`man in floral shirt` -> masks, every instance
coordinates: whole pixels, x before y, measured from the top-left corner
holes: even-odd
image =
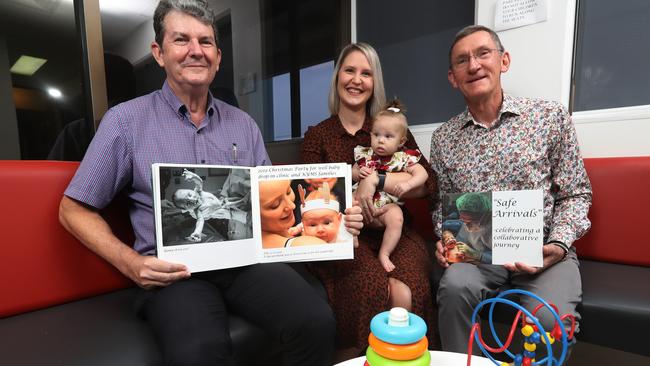
[[[572,314],[579,318],[575,307],[580,303],[582,291],[577,257],[572,243],[586,233],[590,226],[587,215],[591,202],[591,186],[583,165],[574,128],[567,110],[559,103],[511,96],[503,93],[500,76],[509,69],[510,55],[504,49],[496,33],[484,26],[469,26],[458,32],[450,50],[450,64],[448,78],[453,87],[460,90],[467,104],[467,109],[444,124],[432,134],[430,163],[438,178],[438,186],[441,193],[510,190],[541,189],[544,193],[544,228],[543,267],[537,268],[521,263],[502,265],[458,263],[451,265],[445,259],[441,242],[437,243],[436,254],[437,262],[446,269],[440,283],[437,299],[439,307],[439,324],[443,350],[465,353],[471,325],[471,315],[474,308],[480,301],[495,294],[504,285],[531,291],[557,306],[560,314]],[[546,329],[552,329],[554,320],[547,311],[539,311],[540,320]],[[441,208],[439,203],[432,215],[439,238],[441,234]],[[522,305],[531,310],[537,305],[535,300],[522,297]]]

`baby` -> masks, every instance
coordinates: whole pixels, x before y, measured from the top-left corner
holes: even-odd
[[[298,189],[301,203],[300,207],[301,215],[301,223],[293,228],[292,234],[297,235],[301,230],[304,235],[317,237],[329,243],[336,242],[341,224],[341,220],[342,216],[339,203],[330,192],[329,184],[325,181],[320,188],[311,192],[305,198],[305,191],[301,185],[298,185]]]
[[[194,230],[186,239],[192,242],[200,242],[204,236],[203,231],[205,220],[217,218],[224,219],[230,219],[231,217],[229,210],[227,210],[228,204],[227,200],[220,198],[209,192],[202,191],[203,181],[200,176],[186,169],[184,169],[182,174],[185,180],[194,183],[194,189],[180,189],[176,190],[172,197],[172,201],[176,207],[180,208],[184,212],[189,212],[192,217],[197,220],[195,226]]]
[[[395,186],[395,192],[399,197],[426,182],[428,175],[423,166],[418,163],[421,153],[417,150],[410,150],[402,148],[406,142],[408,128],[404,106],[396,99],[388,104],[375,117],[371,132],[371,147],[356,146],[354,153],[356,162],[352,170],[352,177],[355,182],[367,177],[375,171],[380,174],[388,172],[406,172],[412,175],[410,179]],[[401,235],[403,219],[403,214],[399,204],[399,198],[384,191],[377,191],[374,196],[374,206],[387,208],[370,226],[385,229],[378,257],[384,269],[388,272],[394,271],[395,266],[390,259],[391,254],[397,245]]]

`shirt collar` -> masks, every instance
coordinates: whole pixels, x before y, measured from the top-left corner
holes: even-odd
[[[165,81],[162,88],[162,94],[164,99],[171,107],[180,118],[184,117],[187,111],[187,107],[183,103],[176,95],[171,88],[166,80]],[[208,90],[208,95],[207,112],[208,116],[212,117],[217,109],[212,93]]]
[[[514,97],[508,94],[503,93],[503,99],[501,107],[499,112],[497,116],[497,122],[495,126],[499,125],[504,115],[520,115],[521,113],[520,109],[516,102]],[[464,112],[459,116],[459,129],[462,129],[470,125],[482,126],[477,122],[475,121],[469,111],[468,107],[466,107]]]

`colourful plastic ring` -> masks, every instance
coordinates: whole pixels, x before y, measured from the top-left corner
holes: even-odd
[[[366,353],[367,363],[372,366],[429,366],[431,357],[428,351],[424,353],[419,357],[415,359],[403,361],[397,360],[393,360],[386,358],[382,357],[373,351],[372,348],[368,347]]]
[[[378,354],[383,357],[395,360],[411,360],[420,357],[423,353],[427,351],[428,343],[426,336],[421,338],[418,342],[404,345],[398,345],[384,342],[380,340],[371,332],[368,339],[370,347]]]
[[[425,336],[427,329],[426,324],[422,318],[412,313],[409,313],[409,325],[405,327],[397,327],[388,325],[388,320],[389,312],[385,311],[374,316],[370,323],[370,330],[377,338],[384,342],[401,345],[415,343]]]

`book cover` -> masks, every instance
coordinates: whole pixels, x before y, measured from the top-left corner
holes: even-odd
[[[480,263],[501,264],[520,262],[540,268],[543,264],[542,250],[543,240],[543,194],[541,190],[512,191],[444,193],[442,197],[442,243],[448,263],[468,262],[476,264]]]
[[[353,237],[344,229],[342,213],[351,203],[351,177],[349,164],[323,164],[249,167],[209,165],[153,164],[152,169],[157,255],[162,259],[187,265],[191,272],[196,272],[268,262],[276,262],[351,259],[353,255]]]

